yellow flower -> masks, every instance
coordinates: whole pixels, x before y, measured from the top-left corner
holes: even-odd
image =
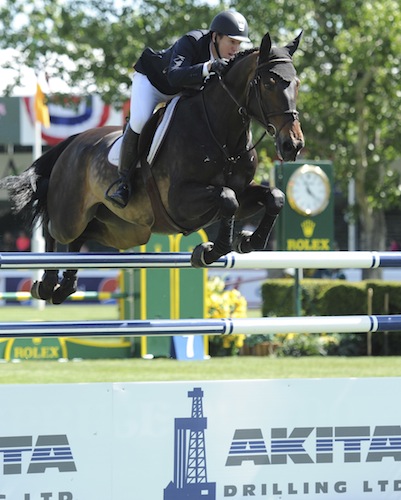
[[[207,316],[211,318],[223,318],[236,317],[234,318],[246,317],[247,313],[247,302],[246,300],[237,289],[225,290],[225,283],[220,277],[214,277],[208,281],[206,289],[206,298]],[[239,349],[243,346],[246,336],[241,334],[234,334],[222,336],[222,347],[226,349],[230,349],[234,348]]]

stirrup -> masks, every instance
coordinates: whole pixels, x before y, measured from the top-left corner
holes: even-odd
[[[118,180],[112,183],[106,191],[105,194],[105,198],[112,203],[120,208],[124,208],[127,206],[132,193],[131,187],[129,183],[124,180],[123,178],[119,178]],[[127,194],[127,198],[126,202],[122,202],[117,198],[115,198],[115,196],[119,190],[118,188],[114,193],[110,195],[110,190],[117,184],[121,184],[122,186],[125,185],[126,187]]]
[[[110,194],[109,194],[112,189],[115,185],[120,183],[122,180],[122,178],[119,178],[113,182],[107,189],[105,192],[105,196],[109,201],[113,201],[110,198]]]

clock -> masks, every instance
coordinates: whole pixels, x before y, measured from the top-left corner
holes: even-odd
[[[293,210],[302,215],[312,216],[317,215],[324,211],[328,205],[330,198],[331,190],[330,181],[327,175],[319,166],[304,164],[293,173],[289,179],[287,185],[287,197],[289,204]]]

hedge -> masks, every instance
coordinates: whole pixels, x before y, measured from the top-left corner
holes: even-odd
[[[368,290],[372,289],[372,314],[378,315],[385,314],[401,314],[401,285],[396,282],[387,282],[379,280],[367,280],[359,282],[348,282],[343,280],[323,279],[303,279],[301,283],[301,294],[302,316],[309,316],[368,315]],[[294,316],[295,304],[294,280],[286,278],[266,280],[262,285],[262,316],[273,317]],[[379,332],[372,335],[373,354],[379,355],[386,354],[401,354],[401,332],[390,332],[386,334]],[[365,342],[362,335],[357,334],[341,334],[341,340],[336,354],[345,355],[356,355],[365,354]],[[388,298],[388,310],[386,310],[386,293]]]

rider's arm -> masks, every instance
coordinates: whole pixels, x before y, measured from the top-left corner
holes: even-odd
[[[198,62],[194,63],[195,60],[199,61],[199,55],[197,52],[196,41],[191,35],[186,35],[177,41],[173,48],[173,51],[170,63],[167,72],[167,77],[170,84],[174,87],[200,87],[203,83],[204,79],[209,73],[209,69],[210,61]]]

